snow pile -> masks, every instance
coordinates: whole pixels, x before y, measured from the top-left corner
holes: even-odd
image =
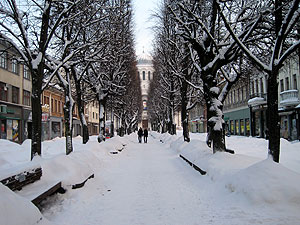
[[[228,179],[226,187],[232,192],[245,195],[249,200],[255,204],[267,203],[270,204],[281,204],[285,203],[289,205],[295,205],[299,207],[300,203],[300,187],[299,189],[300,181],[300,174],[292,171],[279,164],[274,162],[270,159],[266,159],[255,164],[247,168],[241,170]]]
[[[0,183],[0,191],[1,195],[0,202],[0,224],[7,225],[11,224],[16,225],[32,225],[36,224],[43,225],[49,225],[51,224],[48,220],[44,218],[40,212],[32,203],[25,199],[19,196],[6,187]]]
[[[294,205],[299,209],[300,201],[300,171],[299,164],[293,167],[295,172],[284,165],[296,165],[299,161],[299,157],[293,159],[293,157],[298,156],[299,152],[298,148],[299,142],[295,143],[290,143],[282,139],[281,144],[283,159],[283,163],[278,164],[267,158],[266,150],[267,148],[267,141],[263,139],[240,137],[227,138],[228,145],[235,150],[236,154],[231,154],[224,152],[219,152],[212,155],[212,150],[206,145],[203,134],[199,134],[198,139],[193,139],[188,143],[183,142],[183,136],[175,141],[169,143],[172,150],[176,151],[198,167],[207,172],[206,176],[210,178],[217,186],[225,188],[227,194],[242,195],[248,199],[251,203],[258,204],[264,203],[267,204],[280,204]],[[163,138],[170,141],[173,138]]]

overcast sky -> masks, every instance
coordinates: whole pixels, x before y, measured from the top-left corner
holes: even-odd
[[[151,29],[154,23],[152,18],[151,17],[151,13],[152,15],[154,11],[157,11],[160,0],[133,0],[134,16],[135,30],[136,52],[137,55],[140,55],[144,49],[147,54],[150,54],[152,49],[152,41],[154,37],[153,31]]]

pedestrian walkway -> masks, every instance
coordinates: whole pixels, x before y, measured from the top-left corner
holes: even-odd
[[[256,224],[260,223],[273,224],[272,220],[268,219],[257,218],[256,213],[248,209],[242,209],[231,199],[221,205],[218,201],[218,194],[212,193],[216,188],[211,188],[214,184],[209,176],[202,176],[194,170],[175,153],[150,135],[149,139],[147,144],[139,144],[135,137],[120,154],[113,155],[104,161],[99,171],[95,171],[95,179],[89,180],[83,189],[73,190],[58,197],[50,208],[46,208],[43,213],[47,219],[57,224],[64,225],[97,225],[101,224],[108,225],[139,225],[143,224],[156,225],[165,224],[169,225],[180,224],[201,224],[205,225],[212,224]]]

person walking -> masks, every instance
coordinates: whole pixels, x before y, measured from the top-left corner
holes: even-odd
[[[140,144],[142,141],[143,131],[141,127],[140,127],[138,131],[138,140]]]
[[[147,143],[148,131],[146,127],[144,130],[144,143]]]

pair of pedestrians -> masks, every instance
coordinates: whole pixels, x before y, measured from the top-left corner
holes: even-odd
[[[140,144],[142,141],[142,136],[144,136],[144,143],[147,143],[148,131],[146,127],[144,130],[144,132],[140,126],[140,129],[138,131],[138,140]]]

